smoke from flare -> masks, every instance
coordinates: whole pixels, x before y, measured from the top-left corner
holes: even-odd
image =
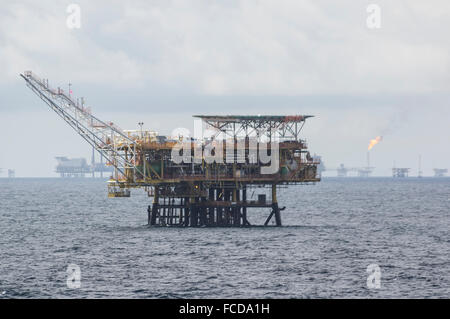
[[[371,139],[368,147],[368,150],[370,150],[377,144],[382,140],[382,136],[378,136],[374,139]]]

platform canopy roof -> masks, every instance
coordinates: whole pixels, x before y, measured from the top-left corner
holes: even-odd
[[[267,135],[270,139],[277,132],[281,138],[292,140],[299,140],[299,134],[307,118],[314,117],[311,115],[194,115],[194,117],[200,118],[209,126],[232,137],[236,137],[242,134],[249,136],[252,134],[256,134],[258,136]]]
[[[284,122],[287,123],[304,122],[307,118],[314,117],[311,115],[194,115],[194,117],[200,118],[206,121],[223,122],[235,123],[253,121],[257,122],[262,121]]]

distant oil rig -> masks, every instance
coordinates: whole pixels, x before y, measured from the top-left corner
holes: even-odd
[[[367,156],[367,167],[347,167],[343,164],[341,164],[336,168],[327,168],[323,167],[323,171],[337,171],[337,177],[348,177],[350,172],[357,172],[356,176],[361,177],[370,177],[375,167],[370,165],[370,150],[381,141],[382,141],[383,137],[379,136],[371,140],[368,147]],[[395,160],[392,169],[392,177],[397,178],[405,178],[409,177],[410,172],[412,168],[400,167],[396,167]],[[420,154],[418,157],[418,161],[417,178],[423,178],[422,163],[422,157]],[[434,177],[444,177],[448,171],[447,169],[435,168],[434,171]]]
[[[405,178],[410,176],[410,174],[411,168],[403,167],[396,167],[396,164],[394,160],[394,164],[392,170],[392,176],[395,178]],[[437,178],[441,178],[445,177],[448,171],[448,169],[440,168],[435,168],[433,169],[434,173],[434,177]],[[423,177],[422,164],[422,157],[420,154],[418,157],[418,164],[417,175],[418,179]]]
[[[129,197],[131,188],[144,188],[153,200],[152,205],[148,206],[148,224],[154,226],[220,226],[235,227],[250,226],[247,213],[248,208],[270,208],[270,213],[263,225],[268,226],[273,218],[276,226],[282,226],[281,211],[285,208],[278,205],[277,187],[296,184],[313,184],[320,181],[317,171],[318,164],[308,151],[306,142],[300,138],[300,133],[309,115],[271,115],[251,116],[195,115],[212,133],[208,136],[192,137],[180,134],[173,137],[162,137],[151,131],[142,130],[142,122],[140,131],[123,131],[111,122],[105,122],[92,115],[90,109],[85,107],[83,99],[75,99],[60,88],[52,90],[47,80],[39,78],[30,71],[20,74],[28,87],[106,159],[106,165],[113,167],[113,175],[108,183],[108,197]],[[248,200],[247,190],[266,187],[271,188],[271,197],[268,201],[264,194],[258,194],[258,200]]]
[[[370,154],[371,153],[367,152],[367,166],[363,167],[347,167],[343,164],[342,163],[336,168],[327,168],[323,170],[332,171],[336,171],[337,173],[337,177],[348,177],[349,173],[356,172],[357,174],[356,176],[365,178],[370,177],[375,167],[371,166],[370,163]]]
[[[448,169],[436,168],[432,169],[434,170],[434,176],[437,177],[445,177],[448,172]]]
[[[15,170],[13,169],[7,169],[7,177],[10,178],[15,178]],[[2,173],[3,169],[4,168],[0,168],[0,174]]]
[[[93,149],[91,164],[89,164],[85,158],[77,158],[59,157],[55,157],[58,163],[56,167],[55,172],[59,174],[63,178],[83,178],[87,175],[93,178],[97,176],[103,178],[105,173],[109,174],[108,178],[112,174],[114,170],[112,166],[109,166],[104,163],[102,155],[100,158],[100,162],[95,162],[95,149]]]

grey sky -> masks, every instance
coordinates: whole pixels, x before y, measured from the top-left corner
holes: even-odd
[[[371,138],[383,134],[384,140],[372,150],[371,158],[377,175],[388,175],[395,159],[398,166],[417,168],[418,155],[422,153],[424,173],[430,175],[433,167],[450,167],[449,133],[450,61],[450,1],[298,1],[58,1],[42,0],[6,2],[0,8],[0,131],[3,142],[0,157],[0,167],[17,169],[17,176],[54,176],[55,156],[90,156],[88,145],[27,89],[17,74],[30,69],[49,80],[51,85],[66,87],[70,80],[76,96],[84,96],[96,115],[128,129],[136,128],[139,121],[143,121],[146,127],[168,134],[176,127],[192,127],[192,114],[204,113],[265,114],[312,114],[317,115],[305,125],[304,136],[308,139],[311,152],[323,155],[327,166],[337,166],[340,162],[352,167],[365,165],[367,144]],[[81,6],[81,29],[68,30],[66,7],[73,2]],[[368,3],[377,3],[381,8],[381,29],[367,29]]]

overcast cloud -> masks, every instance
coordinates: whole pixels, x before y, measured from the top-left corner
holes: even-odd
[[[26,70],[32,70],[55,86],[65,86],[71,81],[76,95],[86,96],[89,104],[100,117],[113,121],[125,128],[134,128],[141,119],[147,127],[168,133],[177,126],[192,126],[190,115],[200,113],[273,114],[306,113],[318,115],[304,127],[312,152],[323,155],[328,166],[336,166],[341,162],[351,166],[364,166],[368,141],[378,135],[385,135],[385,140],[373,149],[372,160],[378,175],[387,175],[394,159],[399,165],[416,168],[418,155],[422,153],[424,172],[430,175],[433,167],[450,167],[449,133],[450,61],[450,1],[424,1],[356,1],[243,1],[73,1],[81,6],[81,29],[70,29],[66,27],[67,7],[72,1],[2,1],[0,9],[0,132],[4,143],[0,158],[0,167],[16,168],[18,176],[49,176],[54,174],[55,156],[90,156],[89,147],[54,114],[45,109],[45,105],[27,89],[17,74]],[[377,3],[381,9],[381,29],[369,29],[366,25],[368,3]]]

